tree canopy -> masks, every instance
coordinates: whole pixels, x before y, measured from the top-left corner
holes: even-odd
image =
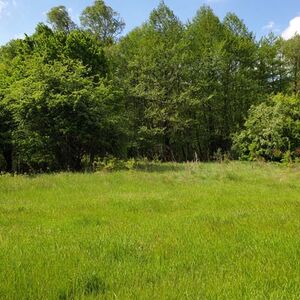
[[[221,20],[208,5],[201,7],[192,20],[184,24],[163,1],[152,11],[147,21],[119,39],[125,25],[119,14],[101,0],[97,0],[82,12],[79,25],[74,23],[64,6],[53,7],[47,15],[50,27],[42,23],[38,24],[34,33],[22,39],[13,40],[0,48],[0,171],[31,172],[65,170],[80,170],[87,165],[91,166],[95,160],[111,156],[124,159],[142,157],[172,161],[212,160],[220,151],[234,158],[280,160],[288,153],[293,159],[300,153],[299,124],[300,58],[300,36],[285,41],[273,34],[257,39],[238,16],[230,12]]]
[[[84,29],[88,30],[98,37],[101,40],[105,42],[113,42],[119,34],[123,31],[125,24],[124,22],[117,12],[116,12],[102,0],[96,0],[92,6],[88,6],[82,13],[80,17],[81,24]]]
[[[56,6],[58,7],[53,7],[47,14],[48,23],[52,25],[53,29],[56,30],[63,31],[68,33],[69,32],[76,27],[75,23],[72,21],[70,16],[65,6]]]

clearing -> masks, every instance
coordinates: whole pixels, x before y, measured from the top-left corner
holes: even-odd
[[[273,164],[232,162],[227,164],[174,164],[156,165],[145,171],[125,171],[109,173],[81,174],[66,173],[34,176],[0,176],[0,299],[209,299],[300,299],[300,166],[287,167]]]

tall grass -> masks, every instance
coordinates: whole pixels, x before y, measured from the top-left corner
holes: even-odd
[[[0,299],[300,299],[300,169],[267,164],[231,163],[226,164],[215,164],[155,165],[151,170],[108,173],[43,175],[34,177],[18,176],[0,176]]]

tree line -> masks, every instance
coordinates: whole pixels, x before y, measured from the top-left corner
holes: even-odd
[[[295,159],[300,153],[300,101],[298,96],[300,89],[300,37],[296,36],[287,42],[271,33],[259,40],[234,13],[228,13],[222,21],[208,6],[201,7],[192,20],[184,24],[163,1],[151,13],[147,21],[124,36],[120,37],[125,25],[119,14],[101,0],[97,0],[82,12],[79,25],[75,23],[64,6],[53,7],[47,15],[48,24],[39,23],[34,33],[22,39],[13,40],[0,48],[0,170],[20,172],[40,171],[81,170],[84,165],[92,165],[95,160],[110,156],[122,159],[143,157],[168,161],[213,160],[217,153],[226,153],[234,158],[280,160],[287,155]]]

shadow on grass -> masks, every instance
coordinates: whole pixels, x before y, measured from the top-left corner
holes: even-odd
[[[80,278],[77,284],[73,285],[69,290],[65,291],[61,291],[58,296],[58,300],[67,300],[80,299],[86,297],[98,297],[102,298],[109,290],[109,287],[107,283],[102,279],[95,274],[90,274],[92,275],[85,277],[87,278]]]

